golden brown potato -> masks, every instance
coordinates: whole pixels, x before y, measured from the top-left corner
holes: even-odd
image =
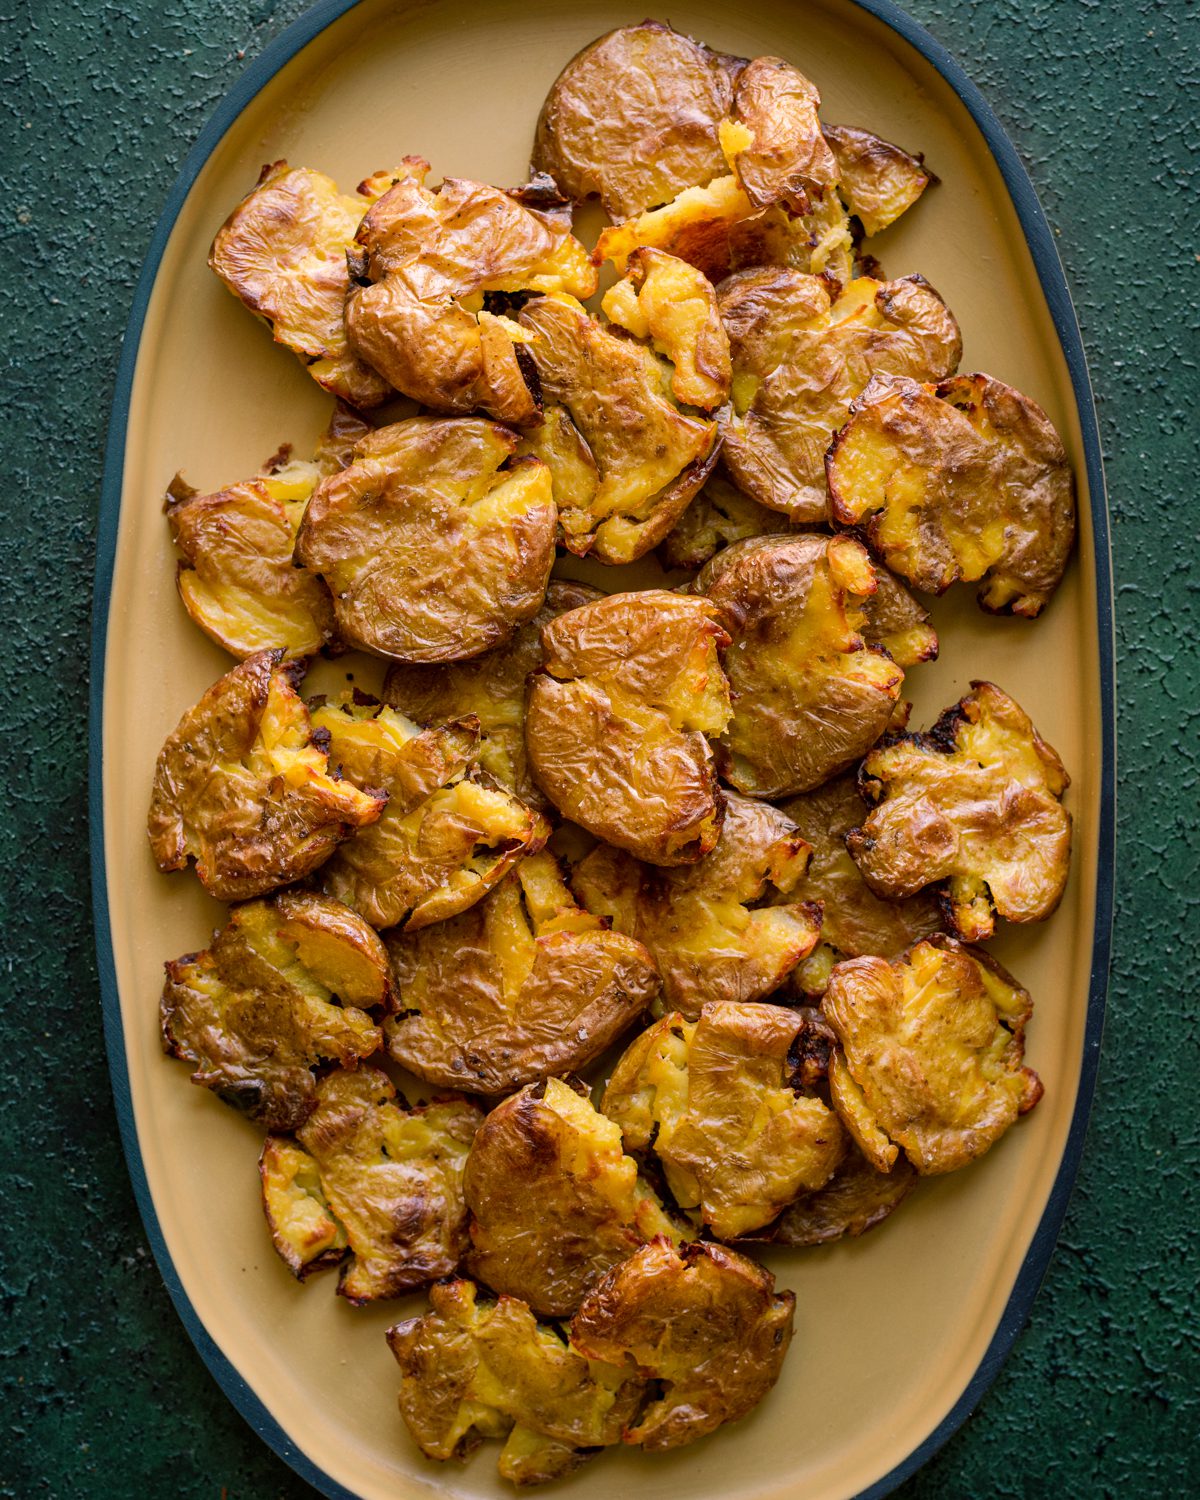
[[[542,605],[555,551],[556,517],[550,469],[533,457],[515,458],[517,434],[484,419],[416,417],[377,430],[357,446],[353,463],[321,483],[309,503],[296,540],[296,559],[328,582],[340,631],[346,640],[376,654],[403,661],[433,663],[463,659],[504,643]]]
[[[855,1238],[878,1225],[899,1207],[917,1182],[917,1174],[905,1156],[899,1156],[888,1172],[880,1172],[853,1143],[842,1162],[825,1186],[814,1192],[801,1193],[769,1229],[752,1237],[787,1247],[805,1247],[829,1243],[846,1237]]]
[[[595,835],[658,865],[683,864],[702,858],[717,842],[723,806],[707,735],[719,735],[729,717],[729,699],[716,650],[726,639],[708,602],[660,590],[611,595],[561,615],[542,630],[544,665],[531,679],[526,718],[527,750],[535,779],[560,812]]]
[[[776,1382],[791,1339],[795,1297],[790,1291],[776,1293],[773,1275],[737,1252],[714,1244],[692,1243],[678,1250],[667,1239],[656,1239],[619,1264],[590,1292],[571,1324],[571,1344],[588,1358],[633,1367],[645,1378],[662,1383],[662,1391],[641,1414],[637,1426],[625,1432],[625,1440],[655,1451],[681,1446],[749,1413]]]
[[[551,806],[529,774],[525,743],[525,708],[527,679],[542,663],[541,630],[560,614],[602,597],[599,591],[583,584],[553,578],[549,583],[544,604],[532,618],[519,626],[508,643],[467,661],[436,665],[395,664],[389,668],[382,693],[383,700],[420,724],[438,724],[470,714],[478,718],[482,732],[477,759],[481,769],[531,807],[543,812]]]
[[[581,1069],[609,1045],[646,1009],[661,988],[657,972],[645,947],[577,907],[552,854],[544,851],[526,858],[486,899],[454,919],[391,940],[389,948],[400,1013],[387,1027],[387,1046],[393,1059],[429,1082],[484,1094],[507,1094],[524,1084]]]
[[[656,1234],[674,1238],[677,1232],[651,1189],[639,1180],[636,1163],[622,1151],[620,1130],[563,1081],[554,1079],[528,1086],[495,1107],[479,1129],[466,1166],[465,1191],[471,1214],[469,1273],[501,1294],[522,1298],[540,1315],[558,1317],[573,1314],[586,1292],[606,1271]]]
[[[383,1035],[366,1011],[391,1005],[391,988],[386,952],[376,934],[353,911],[323,896],[286,891],[271,900],[238,905],[206,950],[168,963],[160,1010],[164,1050],[197,1066],[191,1081],[211,1089],[269,1129],[288,1132],[302,1124],[317,1103],[312,1069],[325,1059],[351,1066],[378,1050]]]
[[[838,164],[823,134],[817,114],[820,98],[817,88],[797,69],[778,57],[758,57],[741,70],[736,83],[732,112],[733,130],[726,127],[723,144],[738,181],[755,209],[782,202],[801,213],[809,207],[811,199],[833,190],[838,180]]]
[[[813,850],[802,892],[823,905],[821,943],[792,973],[792,989],[816,997],[824,992],[832,966],[845,958],[873,955],[893,959],[921,937],[937,931],[941,925],[940,906],[931,894],[923,892],[905,899],[887,900],[873,894],[846,849],[845,837],[861,823],[866,810],[857,789],[855,772],[849,772],[783,804],[783,810]]]
[[[822,1012],[837,1034],[842,1050],[830,1067],[833,1103],[864,1154],[880,1171],[889,1172],[901,1146],[919,1173],[927,1175],[958,1170],[986,1152],[1017,1118],[1035,1105],[1043,1092],[1037,1075],[1023,1065],[1025,1027],[1032,1012],[1032,999],[1008,973],[981,951],[966,948],[952,938],[939,935],[919,942],[895,963],[870,955],[836,965],[822,1001]]]
[[[470,180],[446,179],[435,192],[425,187],[424,171],[409,174],[376,201],[362,220],[351,257],[353,280],[345,306],[346,328],[352,349],[402,393],[439,411],[463,414],[479,409],[502,421],[524,424],[538,420],[538,394],[523,347],[525,337],[508,316],[487,309],[487,295],[531,291],[588,297],[596,290],[596,273],[584,248],[572,235],[570,207],[546,177],[509,192]]]
[[[650,341],[656,351],[672,363],[671,391],[677,400],[709,411],[729,400],[731,373],[729,342],[720,318],[713,286],[701,273],[681,259],[657,249],[640,248],[629,255],[626,276],[606,291],[601,305],[609,320],[639,339]]]
[[[342,194],[332,179],[310,168],[292,168],[283,160],[264,167],[258,183],[225,222],[210,248],[209,265],[234,295],[271,328],[276,341],[296,353],[320,386],[356,407],[375,407],[393,394],[387,381],[350,351],[343,319],[343,305],[350,282],[346,259],[360,221],[375,200],[406,174],[428,170],[418,158],[407,158],[395,172],[379,173],[362,183],[354,195]]]
[[[823,134],[835,157],[840,194],[850,213],[858,218],[867,236],[873,236],[887,227],[913,204],[936,177],[926,168],[921,155],[913,156],[891,143],[861,128],[825,124]]]
[[[938,637],[930,622],[929,613],[886,568],[875,568],[876,591],[861,602],[864,617],[861,632],[868,643],[882,645],[899,666],[906,669],[925,661],[936,659],[939,649]]]
[[[485,1437],[508,1437],[499,1459],[500,1475],[520,1485],[560,1477],[587,1457],[590,1450],[620,1442],[642,1399],[643,1382],[629,1371],[582,1357],[552,1328],[539,1325],[527,1305],[512,1297],[481,1301],[472,1282],[459,1280],[430,1287],[431,1311],[390,1328],[387,1341],[402,1371],[400,1410],[412,1436],[429,1459],[465,1459]]]
[[[719,750],[723,775],[743,792],[765,797],[784,796],[813,788],[859,759],[886,729],[899,697],[905,673],[882,649],[865,641],[862,603],[876,591],[876,576],[864,548],[847,537],[801,536],[743,540],[725,549],[700,573],[692,588],[710,598],[732,639],[721,655],[731,688],[733,713]]]
[[[593,553],[603,563],[625,563],[639,558],[667,534],[717,461],[718,422],[683,412],[672,402],[663,365],[650,349],[596,321],[575,299],[560,296],[531,298],[519,314],[520,325],[534,338],[529,347],[547,407],[544,433],[530,433],[525,449],[550,466],[564,545],[577,554]],[[707,361],[696,341],[710,330],[707,322],[689,320],[671,331],[671,346],[680,359],[671,380]]]
[[[441,1099],[421,1108],[409,1108],[382,1069],[371,1067],[331,1072],[316,1084],[316,1107],[296,1131],[296,1140],[269,1135],[259,1161],[264,1209],[275,1248],[299,1280],[321,1265],[343,1262],[337,1291],[355,1305],[395,1296],[454,1272],[467,1248],[467,1223],[462,1184],[464,1162],[483,1113],[463,1098]]]
[[[734,274],[717,289],[720,309],[731,343],[734,371],[732,408],[724,421],[723,462],[734,481],[751,497],[796,521],[819,522],[827,516],[824,456],[834,433],[845,422],[850,405],[875,374],[901,374],[924,380],[940,380],[955,372],[962,350],[957,323],[934,289],[918,275],[882,283],[866,275],[850,283],[834,300],[821,279],[783,268],[766,267]]]
[[[846,845],[864,879],[876,894],[893,899],[914,896],[926,886],[936,885],[948,926],[968,942],[992,936],[996,913],[1012,922],[1042,921],[1054,912],[1065,888],[1070,863],[1071,819],[1060,800],[1070,780],[1056,752],[1040,736],[1020,706],[993,684],[973,681],[972,690],[939,718],[928,733],[892,736],[867,756],[859,772],[859,791],[874,810],[847,836]]]
[[[193,858],[197,875],[212,896],[229,901],[249,899],[305,877],[323,863],[352,832],[378,820],[387,799],[383,792],[362,789],[329,773],[327,751],[314,735],[307,710],[295,687],[305,668],[300,661],[281,665],[283,650],[259,652],[221,678],[181,720],[158,754],[147,826],[151,849],[160,871],[180,870]]]
[[[699,569],[724,548],[735,542],[749,538],[790,534],[796,529],[785,517],[743,494],[720,473],[710,477],[658,549],[658,557],[666,569]]]
[[[704,1005],[698,1021],[688,1022],[680,1012],[670,1013],[641,1034],[622,1055],[605,1090],[601,1110],[621,1127],[626,1150],[636,1153],[654,1152],[677,1203],[718,1239],[733,1239],[769,1224],[800,1192],[820,1189],[828,1181],[845,1152],[845,1136],[837,1117],[819,1097],[803,1092],[796,1076],[805,1017],[780,1005],[717,1002]]]
[[[312,717],[314,728],[328,736],[330,758],[355,784],[383,789],[389,798],[385,813],[372,828],[345,845],[322,873],[324,888],[380,928],[399,926],[412,931],[463,912],[502,879],[522,856],[540,849],[551,831],[543,818],[478,771],[474,761],[479,737],[478,722],[470,718],[423,730],[396,711],[359,693],[315,706]]]
[[[907,377],[875,377],[851,407],[849,420],[837,435],[826,459],[831,508],[837,523],[859,528],[874,552],[893,570],[922,590],[942,594],[953,582],[984,580],[978,598],[983,608],[1031,617],[1039,614],[1062,578],[1075,536],[1075,503],[1072,470],[1059,436],[1041,408],[1012,388],[988,376],[976,373],[925,386]]]
[[[547,172],[577,202],[597,194],[611,217],[621,219],[668,201],[685,187],[704,184],[727,170],[718,134],[719,121],[731,111],[735,80],[746,60],[718,54],[661,23],[650,21],[609,32],[581,51],[562,70],[548,94],[538,120],[532,159],[535,170]]]
[[[773,993],[816,944],[820,927],[820,906],[795,899],[807,865],[809,850],[791,820],[770,805],[729,793],[719,844],[704,860],[687,868],[666,870],[638,862],[628,854],[601,844],[577,866],[572,880],[576,893],[588,911],[611,918],[616,927],[645,943],[660,970],[665,1005],[695,1021],[706,1002],[722,1000],[749,1002]]]

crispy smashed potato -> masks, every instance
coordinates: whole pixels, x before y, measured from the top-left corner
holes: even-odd
[[[345,845],[323,870],[323,887],[380,928],[399,926],[412,931],[463,912],[500,881],[522,856],[540,849],[551,831],[543,818],[479,772],[474,761],[479,735],[478,722],[470,718],[423,730],[393,709],[363,695],[351,695],[315,706],[311,721],[328,739],[330,759],[357,785],[384,789],[389,800],[385,811],[372,828]]]
[[[923,891],[906,899],[886,900],[876,895],[866,883],[846,848],[845,837],[861,823],[866,811],[857,790],[855,772],[849,772],[783,804],[784,811],[813,850],[802,892],[823,904],[821,940],[818,946],[792,973],[791,986],[805,995],[818,996],[824,992],[832,966],[843,959],[870,954],[893,959],[919,939],[940,929],[940,906],[932,895]]]
[[[502,421],[523,424],[537,421],[540,406],[521,332],[508,316],[487,310],[487,295],[561,291],[585,299],[596,290],[596,273],[584,248],[572,235],[570,207],[546,177],[508,192],[477,182],[447,178],[435,192],[424,186],[425,169],[402,178],[369,209],[358,228],[351,263],[353,282],[345,306],[346,327],[352,349],[402,393],[437,410],[462,414],[479,409]]]
[[[615,927],[639,939],[652,954],[662,976],[664,1005],[695,1021],[707,1002],[721,1000],[749,1002],[773,993],[816,944],[820,926],[820,906],[796,898],[808,861],[809,850],[790,818],[766,804],[729,793],[720,840],[713,852],[692,867],[666,870],[639,862],[624,852],[601,844],[577,866],[571,883],[587,910],[611,918]]]
[[[551,469],[564,545],[577,554],[593,553],[603,563],[618,564],[636,560],[666,535],[714,466],[718,449],[718,422],[682,411],[672,399],[671,382],[701,377],[701,370],[712,363],[712,345],[718,342],[713,325],[688,313],[669,326],[669,346],[678,362],[672,375],[648,347],[601,324],[571,297],[533,297],[519,313],[519,324],[533,337],[528,352],[535,363],[546,407],[543,427],[530,433],[522,450],[542,459]],[[638,300],[632,318],[649,317]],[[655,327],[665,326],[656,313]]]
[[[706,183],[727,170],[717,126],[732,108],[734,82],[745,60],[718,54],[657,21],[615,29],[585,48],[563,68],[547,96],[538,121],[532,157],[534,169],[547,172],[577,202],[597,194],[611,218],[625,218],[672,199],[682,188]]]
[[[522,1298],[540,1315],[555,1317],[573,1314],[588,1289],[610,1268],[656,1234],[675,1238],[677,1233],[653,1191],[639,1180],[636,1162],[622,1152],[620,1129],[560,1079],[528,1086],[495,1107],[479,1129],[466,1166],[465,1191],[471,1214],[469,1272],[499,1293]]]
[[[696,1023],[672,1012],[640,1035],[621,1057],[605,1090],[601,1110],[620,1126],[627,1151],[654,1152],[676,1201],[719,1239],[732,1239],[768,1225],[800,1192],[820,1189],[828,1181],[843,1156],[846,1138],[836,1115],[817,1096],[804,1093],[795,1079],[806,1021],[798,1012],[776,1005],[717,1002],[705,1005]]]
[[[544,665],[531,679],[526,719],[527,750],[535,779],[561,813],[594,834],[655,864],[683,864],[702,858],[715,844],[720,831],[722,801],[707,735],[720,734],[730,715],[728,692],[716,650],[727,639],[709,602],[660,590],[611,595],[561,615],[542,630]]]
[[[523,1486],[563,1476],[598,1448],[618,1443],[641,1403],[644,1383],[631,1371],[588,1359],[575,1351],[554,1328],[539,1325],[527,1305],[513,1297],[481,1301],[472,1282],[457,1280],[430,1288],[431,1311],[390,1328],[387,1341],[402,1371],[400,1411],[411,1434],[428,1458],[443,1460],[466,1458],[484,1438],[508,1437],[499,1457],[500,1476]]]
[[[477,761],[481,769],[531,807],[544,812],[550,805],[529,773],[525,744],[525,707],[527,679],[542,663],[541,630],[560,614],[602,597],[599,591],[580,583],[551,579],[543,606],[531,619],[520,625],[508,643],[467,661],[436,665],[394,664],[388,671],[382,694],[385,701],[418,723],[438,724],[471,714],[478,718],[482,734]]]
[[[894,711],[904,679],[903,669],[878,647],[869,645],[862,632],[865,621],[862,603],[876,591],[876,578],[865,549],[851,538],[799,535],[741,541],[725,549],[702,571],[692,587],[712,600],[732,640],[721,655],[732,693],[733,714],[721,742],[722,773],[738,790],[760,796],[783,796],[813,788],[859,759],[884,731]]]
[[[884,282],[865,276],[853,281],[834,300],[823,280],[784,268],[766,267],[734,274],[718,288],[719,307],[730,338],[734,371],[732,408],[723,422],[722,462],[738,486],[754,499],[798,522],[820,522],[827,514],[824,455],[834,433],[844,423],[852,402],[875,374],[908,375],[921,380],[940,380],[955,372],[962,350],[957,323],[934,289],[918,275]]]
[[[805,212],[812,199],[834,189],[838,179],[838,164],[823,134],[817,113],[821,98],[817,89],[799,70],[778,57],[759,57],[748,63],[737,78],[732,111],[732,130],[726,125],[723,144],[736,177],[754,208],[760,209],[781,201],[798,212]]]
[[[785,517],[743,494],[719,472],[710,477],[658,549],[658,557],[666,569],[699,569],[720,551],[735,542],[760,536],[789,534],[794,529]]]
[[[791,1339],[795,1297],[790,1291],[776,1292],[772,1274],[738,1253],[715,1244],[693,1243],[678,1248],[662,1237],[641,1248],[614,1269],[588,1295],[571,1325],[572,1345],[588,1358],[635,1368],[644,1378],[661,1383],[662,1391],[640,1415],[637,1425],[625,1432],[625,1440],[655,1451],[683,1445],[749,1413],[777,1381]]]
[[[875,568],[876,591],[860,603],[864,616],[861,632],[868,643],[882,645],[898,665],[906,669],[925,661],[936,659],[939,649],[938,637],[930,622],[929,613],[886,568]]]
[[[809,1247],[857,1237],[878,1225],[899,1207],[917,1182],[917,1173],[905,1156],[899,1156],[888,1172],[879,1171],[853,1143],[842,1162],[823,1188],[800,1194],[761,1238],[783,1247]]]
[[[873,236],[889,226],[916,201],[935,178],[924,165],[923,158],[909,154],[893,144],[865,130],[850,126],[826,125],[822,130],[835,158],[840,194],[850,213],[858,218],[867,236]]]
[[[687,262],[653,248],[634,250],[628,259],[626,277],[607,290],[601,305],[608,318],[639,339],[651,341],[655,350],[672,363],[671,390],[678,401],[709,410],[724,404],[729,398],[732,372],[728,339],[717,309],[715,292],[710,282]]]
[[[327,752],[314,735],[308,712],[296,689],[304,663],[282,663],[283,650],[259,652],[221,678],[185,715],[161,748],[155,772],[147,826],[152,853],[160,871],[182,870],[193,858],[197,876],[213,897],[233,901],[253,898],[308,876],[354,831],[380,819],[387,796],[376,790],[364,790],[329,773]]]
[[[219,231],[210,250],[209,265],[236,297],[271,328],[276,341],[297,355],[321,387],[360,409],[379,405],[393,393],[387,381],[349,349],[342,310],[350,283],[346,258],[361,220],[373,202],[399,179],[426,164],[408,158],[397,171],[375,174],[350,195],[341,193],[332,179],[310,168],[292,168],[283,160],[264,167],[257,185],[237,207]]]
[[[941,935],[922,940],[894,964],[876,956],[848,960],[834,968],[821,1007],[843,1048],[829,1069],[833,1103],[866,1157],[881,1171],[890,1171],[901,1146],[919,1173],[927,1175],[954,1171],[984,1154],[1018,1117],[1038,1103],[1043,1088],[1036,1074],[1023,1065],[1025,1027],[1032,1012],[1032,999],[1008,973],[986,955]]]
[[[270,900],[236,906],[208,949],[168,963],[160,1010],[164,1050],[197,1066],[191,1081],[211,1089],[269,1129],[288,1132],[301,1125],[316,1105],[313,1068],[326,1059],[350,1066],[378,1050],[383,1036],[367,1011],[391,1005],[391,988],[386,951],[375,933],[353,911],[323,896],[286,891]]]
[[[557,518],[550,469],[533,457],[515,458],[518,437],[506,428],[479,418],[416,417],[376,430],[356,447],[353,463],[318,486],[299,527],[296,560],[325,578],[331,589],[339,630],[346,640],[376,654],[403,661],[433,663],[470,657],[501,644],[541,607],[554,557]]]
[[[463,1166],[483,1113],[465,1099],[443,1099],[413,1110],[399,1097],[387,1074],[373,1066],[350,1072],[338,1069],[316,1085],[316,1107],[297,1130],[295,1142],[280,1136],[267,1137],[260,1163],[264,1208],[275,1248],[298,1279],[337,1260],[343,1263],[337,1291],[355,1305],[396,1296],[455,1271],[467,1247],[467,1220],[462,1188]]]
[[[661,985],[647,949],[577,906],[551,853],[544,851],[526,858],[486,899],[458,917],[388,943],[400,1014],[387,1025],[387,1049],[394,1060],[431,1082],[489,1095],[508,1093],[525,1084],[582,1068],[608,1046],[650,1005]]]
[[[860,528],[873,551],[893,570],[922,590],[941,594],[955,581],[983,581],[978,600],[985,609],[1033,617],[1041,611],[1062,578],[1075,536],[1075,501],[1072,470],[1059,436],[1039,405],[988,375],[974,374],[927,385],[898,376],[875,377],[850,408],[850,419],[836,437],[826,460],[832,514],[839,524]]]
[[[846,838],[848,851],[873,892],[892,899],[910,897],[927,886],[936,884],[946,922],[968,942],[992,936],[996,914],[1015,923],[1043,921],[1056,909],[1068,878],[1072,820],[1060,800],[1070,781],[1058,755],[1039,735],[1020,705],[991,683],[973,682],[971,691],[943,714],[927,733],[895,735],[867,755],[859,772],[858,789],[873,810]]]

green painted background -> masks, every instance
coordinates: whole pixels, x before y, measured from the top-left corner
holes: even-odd
[[[204,119],[249,59],[305,7],[297,0],[0,0],[0,297],[5,305],[0,549],[7,627],[4,760],[0,1084],[3,1238],[0,1260],[0,1495],[16,1497],[298,1497],[312,1494],[250,1433],[205,1371],[174,1315],[143,1239],[120,1154],[101,1037],[85,866],[85,691],[93,539],[105,425],[124,324],[139,263],[170,182]],[[1197,1219],[1197,709],[1197,394],[1196,79],[1200,32],[1188,0],[909,0],[909,10],[956,53],[995,106],[1027,163],[1055,229],[1076,299],[1097,393],[1114,522],[1121,722],[1120,886],[1113,986],[1094,1123],[1064,1235],[1026,1333],[974,1418],[902,1493],[909,1500],[1200,1495],[1194,1229]]]

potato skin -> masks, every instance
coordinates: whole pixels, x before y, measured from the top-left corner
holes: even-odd
[[[168,963],[159,1014],[165,1052],[197,1066],[191,1081],[208,1088],[272,1131],[290,1131],[302,1124],[317,1103],[313,1069],[325,1059],[350,1067],[378,1050],[383,1036],[367,1010],[390,1006],[392,993],[386,953],[376,934],[352,911],[322,895],[286,891],[273,899],[236,906],[208,949]]]
[[[752,143],[731,155],[731,165],[752,205],[760,209],[781,201],[800,214],[809,208],[813,199],[833,191],[838,179],[837,163],[816,116],[821,97],[814,84],[797,69],[779,57],[754,58],[740,73],[735,88],[732,118],[752,131]]]
[[[722,464],[744,493],[798,522],[821,522],[828,516],[824,455],[835,431],[844,424],[851,403],[875,374],[903,374],[922,380],[941,380],[954,373],[961,355],[961,339],[955,319],[936,292],[920,275],[883,282],[864,275],[833,299],[822,279],[783,268],[765,267],[732,275],[718,287],[719,306],[732,345],[734,406],[723,421]]]
[[[825,1186],[813,1192],[801,1193],[788,1207],[773,1226],[749,1238],[789,1248],[817,1246],[846,1238],[856,1238],[879,1225],[901,1205],[917,1182],[917,1173],[905,1156],[899,1156],[889,1172],[880,1172],[852,1143],[844,1159]]]
[[[711,850],[718,837],[723,804],[707,733],[719,733],[728,716],[727,688],[715,653],[725,637],[710,603],[661,590],[612,595],[559,616],[542,630],[544,665],[531,679],[526,718],[526,740],[531,768],[538,784],[562,814],[595,834],[656,864],[692,863]]]
[[[847,961],[834,968],[820,1008],[837,1035],[843,1051],[832,1074],[834,1104],[866,1155],[880,1170],[889,1171],[896,1144],[902,1147],[919,1174],[953,1172],[984,1154],[1018,1117],[1036,1105],[1044,1090],[1035,1073],[1022,1065],[1025,1027],[1033,1010],[1029,994],[989,956],[942,934],[919,942],[895,963],[872,956]],[[881,1154],[874,1140],[876,1132],[894,1144]],[[859,1116],[869,1124],[865,1134],[859,1125]]]
[[[359,444],[349,467],[323,481],[310,501],[296,541],[296,560],[329,582],[340,633],[349,642],[388,659],[433,664],[470,657],[503,643],[541,607],[554,557],[557,514],[549,471],[535,458],[513,459],[518,440],[512,431],[482,419],[417,417],[377,430]]]
[[[976,942],[993,935],[996,914],[1016,923],[1046,920],[1058,906],[1069,874],[1072,819],[1060,800],[1070,781],[1064,766],[1016,702],[991,683],[976,681],[958,704],[945,711],[928,733],[891,735],[865,758],[858,774],[859,791],[872,810],[845,842],[862,876],[876,894],[892,899],[912,897],[926,886],[936,886],[946,924],[962,938]]]
[[[408,158],[395,173],[381,173],[361,184],[355,195],[343,195],[331,178],[308,168],[291,168],[285,160],[264,166],[257,185],[235,209],[218,232],[210,250],[209,265],[236,297],[271,328],[276,341],[295,352],[321,387],[358,408],[378,406],[393,393],[387,381],[349,349],[342,308],[350,283],[345,254],[353,243],[356,227],[374,199],[396,179],[424,163]]]
[[[394,936],[388,945],[400,1013],[387,1027],[388,1052],[395,1061],[433,1083],[490,1095],[509,1093],[525,1084],[582,1069],[629,1027],[657,995],[661,983],[646,948],[577,908],[550,852],[528,856],[490,895],[463,914],[415,933]]]
[[[631,1365],[645,1378],[663,1383],[665,1391],[647,1407],[624,1439],[654,1452],[681,1446],[749,1413],[777,1381],[791,1339],[795,1300],[792,1292],[775,1292],[772,1274],[736,1252],[712,1243],[691,1243],[677,1249],[666,1239],[658,1237],[615,1267],[587,1296],[571,1324],[572,1344],[590,1358]]]
[[[416,722],[430,725],[474,715],[482,728],[477,760],[481,769],[535,810],[544,812],[551,806],[529,772],[525,746],[525,702],[528,676],[542,665],[541,631],[556,616],[602,597],[599,590],[571,581],[550,579],[544,603],[534,616],[519,626],[507,643],[466,661],[435,665],[393,663],[388,672],[381,697]]]
[[[743,792],[766,797],[784,796],[811,789],[856,762],[883,733],[893,713],[905,677],[902,669],[877,647],[869,646],[860,630],[866,621],[861,605],[878,587],[864,548],[846,538],[800,535],[740,541],[720,552],[691,586],[714,603],[731,638],[721,657],[733,693],[733,715],[721,742],[721,769],[727,780]]]
[[[259,652],[220,678],[186,714],[161,748],[156,767],[147,826],[151,850],[160,871],[182,870],[192,857],[199,880],[215,898],[232,901],[250,899],[310,875],[354,831],[379,819],[387,797],[334,778],[328,771],[328,755],[313,737],[309,715],[294,686],[305,670],[302,661],[282,664],[283,650]],[[289,769],[286,779],[278,768],[284,762]]]
[[[778,808],[729,792],[720,842],[698,865],[668,870],[641,863],[626,853],[601,844],[577,866],[571,882],[586,909],[611,918],[616,928],[638,938],[651,952],[662,976],[664,1005],[695,1021],[708,1001],[756,1001],[774,992],[819,940],[820,906],[796,899],[810,852],[794,825]]]
[[[1041,407],[1011,387],[982,373],[925,385],[906,377],[875,377],[855,401],[826,458],[832,513],[837,524],[855,528],[888,566],[922,590],[940,594],[957,581],[983,581],[977,598],[985,610],[1035,617],[1047,603],[1064,573],[1074,541],[1076,509],[1072,471],[1061,441]]]
[[[529,1085],[493,1108],[478,1132],[466,1167],[465,1192],[472,1217],[469,1273],[501,1294],[521,1298],[539,1315],[558,1318],[573,1313],[587,1291],[606,1271],[656,1234],[676,1235],[652,1190],[639,1183],[635,1161],[622,1153],[620,1131],[562,1081],[553,1078],[545,1084]]]
[[[824,136],[835,157],[840,193],[850,212],[858,218],[867,237],[880,233],[906,211],[937,178],[926,168],[920,155],[913,155],[868,131],[856,127],[830,124],[823,127]]]
[[[613,219],[625,218],[673,198],[682,188],[707,182],[727,170],[716,127],[732,108],[734,82],[746,60],[716,53],[661,23],[649,21],[611,31],[582,50],[561,71],[544,102],[537,125],[532,158],[534,169],[548,172],[565,192],[578,201],[597,194]]]
[[[465,414],[478,409],[501,421],[522,424],[537,422],[540,409],[536,382],[509,321],[474,305],[488,292],[564,292],[586,298],[596,290],[596,275],[582,246],[572,237],[570,208],[547,178],[508,192],[471,180],[447,178],[435,192],[424,187],[424,171],[400,180],[366,212],[354,238],[353,281],[346,299],[345,322],[351,348],[402,393],[440,412]]]
[[[650,1151],[662,1165],[676,1201],[719,1239],[736,1239],[771,1222],[800,1192],[820,1189],[828,1181],[845,1152],[845,1135],[837,1117],[820,1098],[803,1092],[799,1078],[809,1025],[803,1014],[782,1006],[719,1001],[704,1005],[698,1021],[690,1023],[678,1012],[669,1014],[640,1035],[621,1057],[606,1087],[601,1109],[621,1127],[627,1150]]]

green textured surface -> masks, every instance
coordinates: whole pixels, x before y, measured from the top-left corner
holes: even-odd
[[[313,1493],[258,1441],[221,1395],[178,1324],[143,1238],[121,1156],[104,1057],[87,896],[84,737],[89,585],[105,422],[136,272],[166,191],[199,127],[247,60],[305,8],[301,0],[0,0],[0,251],[6,334],[3,548],[9,626],[8,795],[3,833],[6,1001],[0,1016],[0,1155],[7,1229],[0,1259],[0,1495],[292,1498]],[[1197,1129],[1194,1105],[1197,839],[1196,659],[1181,646],[1197,637],[1196,354],[1195,131],[1185,99],[1200,50],[1186,0],[910,0],[909,10],[956,54],[996,108],[1027,163],[1059,239],[1091,363],[1107,460],[1116,552],[1122,813],[1116,960],[1095,1118],[1062,1240],[1027,1330],[975,1417],[901,1493],[910,1498],[1199,1494],[1197,1325],[1194,1317]]]

